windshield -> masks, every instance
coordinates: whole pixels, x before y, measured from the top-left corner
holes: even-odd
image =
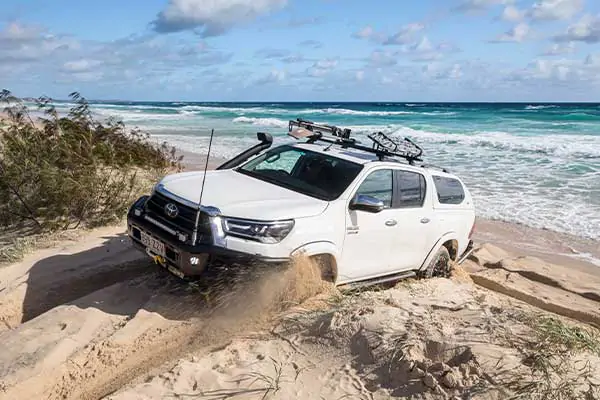
[[[330,201],[340,196],[362,169],[362,165],[320,153],[288,146],[280,146],[269,151],[238,168],[238,172],[320,199]]]

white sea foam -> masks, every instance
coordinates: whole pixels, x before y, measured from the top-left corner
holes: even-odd
[[[235,107],[207,106],[188,105],[180,108],[180,109],[189,111],[208,112],[217,112],[240,113],[247,113],[251,112],[258,113],[266,113],[273,112],[273,110],[261,107]]]
[[[244,124],[248,124],[256,126],[269,127],[284,128],[288,126],[289,121],[285,121],[280,119],[274,118],[264,118],[242,117],[238,117],[232,120],[233,123]]]
[[[524,108],[527,110],[537,110],[554,108],[558,108],[560,106],[554,105],[529,105]]]
[[[368,126],[348,126],[355,134],[364,134],[379,131],[401,138],[408,137],[421,143],[444,144],[454,143],[466,146],[487,147],[497,150],[504,150],[518,152],[525,152],[564,157],[589,158],[600,158],[600,136],[582,135],[562,135],[558,134],[542,136],[531,136],[517,135],[505,132],[490,131],[464,134],[440,133],[413,129],[397,125],[372,125]]]
[[[456,112],[436,111],[425,112],[411,111],[377,111],[371,110],[367,111],[338,108],[329,108],[325,109],[302,110],[301,113],[306,114],[319,113],[337,115],[360,116],[372,116],[374,117],[379,116],[383,117],[388,116],[415,115],[438,116],[447,116],[456,115]]]

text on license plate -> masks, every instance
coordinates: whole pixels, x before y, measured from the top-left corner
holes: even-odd
[[[142,244],[148,248],[149,250],[158,255],[165,256],[165,247],[164,243],[145,233],[141,230],[141,240]]]

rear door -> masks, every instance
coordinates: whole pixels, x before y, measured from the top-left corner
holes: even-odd
[[[415,171],[394,169],[394,200],[392,206],[394,213],[394,218],[397,222],[397,227],[394,232],[388,272],[392,273],[419,268],[436,240],[435,234],[437,223],[428,191],[433,189],[427,187],[427,181],[424,175]]]

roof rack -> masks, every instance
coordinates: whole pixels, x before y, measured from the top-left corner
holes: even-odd
[[[373,141],[372,148],[361,144],[353,138],[350,138],[351,130],[347,128],[343,129],[332,125],[320,124],[298,118],[299,119],[289,121],[289,130],[288,134],[296,139],[307,138],[307,143],[312,143],[319,141],[339,145],[343,148],[351,148],[375,154],[381,161],[386,157],[400,157],[406,159],[410,165],[414,165],[414,161],[422,161],[421,157],[423,150],[415,143],[406,137],[402,142],[398,142],[381,132],[376,132],[367,136]],[[332,136],[325,136],[325,134],[331,134]]]

